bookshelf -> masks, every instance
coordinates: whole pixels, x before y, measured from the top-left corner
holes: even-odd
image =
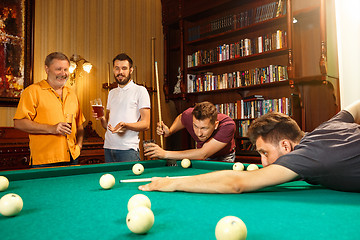
[[[329,15],[333,14],[333,0],[245,0],[241,1],[229,0],[210,1],[200,0],[196,1],[184,0],[162,0],[165,55],[164,70],[164,88],[166,100],[174,102],[178,114],[197,102],[206,101],[213,102],[220,111],[231,116],[237,124],[236,141],[237,160],[247,162],[259,162],[259,157],[247,139],[245,132],[252,120],[268,111],[282,111],[294,118],[304,131],[311,131],[322,122],[332,117],[339,109],[339,88],[337,66],[337,59],[327,59],[328,52],[336,50],[336,42],[327,40],[334,37],[330,29],[335,23]],[[181,149],[192,148],[193,141],[184,133],[180,138],[170,140]]]

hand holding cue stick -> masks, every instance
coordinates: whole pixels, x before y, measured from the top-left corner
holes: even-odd
[[[159,85],[158,70],[157,63],[155,60],[155,74],[156,78],[157,96],[158,110],[159,118],[159,122],[162,122],[161,106],[160,97],[160,89]],[[177,164],[176,160],[167,160],[167,166],[177,166]],[[164,136],[162,135],[160,135],[161,148],[165,149],[164,148]]]

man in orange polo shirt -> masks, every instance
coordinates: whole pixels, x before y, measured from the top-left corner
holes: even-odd
[[[59,52],[55,52],[48,55],[45,60],[45,70],[47,74],[47,79],[31,85],[24,90],[21,96],[14,118],[14,127],[21,130],[29,133],[32,165],[41,166],[68,165],[77,163],[76,159],[80,155],[80,151],[82,147],[84,130],[83,125],[85,119],[81,110],[77,96],[73,90],[65,86],[70,74],[69,71],[70,62],[67,56]],[[72,115],[71,124],[67,123],[65,116],[68,114]]]

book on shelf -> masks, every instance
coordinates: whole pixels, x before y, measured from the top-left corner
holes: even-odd
[[[245,99],[238,100],[236,103],[237,111],[237,119],[253,119],[261,116],[271,111],[280,112],[290,116],[292,115],[292,105],[291,98],[284,97],[276,99],[265,99],[261,98]]]
[[[280,112],[290,116],[292,115],[292,111],[291,98],[284,97],[275,99],[265,99],[262,97],[255,97],[251,99],[243,99],[239,100],[234,103],[229,103],[215,104],[216,107],[219,113],[225,114],[234,119],[239,119],[240,121],[247,120],[251,120],[259,117],[269,112]]]
[[[277,2],[273,2],[257,7],[255,11],[256,12],[255,19],[255,23],[261,22],[272,18],[276,17],[277,9]]]
[[[226,44],[221,44],[216,47],[212,49],[205,49],[199,50],[191,54],[187,55],[187,67],[189,68],[222,61],[248,56],[259,53],[263,53],[267,51],[285,48],[287,45],[286,31],[280,30],[280,29],[275,32],[259,36],[255,38],[249,39],[251,38],[240,39],[238,42]]]
[[[203,22],[188,29],[188,41],[194,41],[200,39],[205,38],[209,36],[219,34],[225,32],[243,28],[253,24],[259,23],[273,18],[281,16],[286,14],[286,4],[285,0],[278,0],[252,8],[243,10],[235,9],[231,12],[212,20]]]
[[[284,9],[283,9],[285,5],[284,2],[286,0],[279,0],[277,4],[277,9],[275,17],[279,17],[279,16],[283,15]]]
[[[236,118],[237,111],[237,107],[236,104],[238,103],[224,103],[222,104],[215,104],[215,106],[218,112],[224,114],[228,115],[229,117],[233,119]]]
[[[188,93],[204,91],[209,91],[221,89],[227,89],[232,88],[243,87],[276,82],[283,81],[288,79],[287,66],[273,65],[269,65],[269,66],[240,71],[228,72],[230,73],[216,74],[210,72],[195,74],[188,74],[187,79],[187,91]]]

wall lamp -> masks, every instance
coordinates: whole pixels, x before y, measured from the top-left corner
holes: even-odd
[[[73,54],[70,59],[70,65],[69,69],[70,75],[70,85],[72,85],[75,83],[76,77],[76,73],[79,72],[79,76],[81,76],[81,68],[89,74],[92,68],[92,64],[82,57],[76,54]]]

